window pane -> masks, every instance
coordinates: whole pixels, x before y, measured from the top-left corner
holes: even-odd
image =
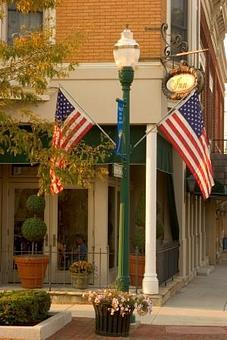
[[[88,190],[84,189],[63,189],[65,190],[58,195],[58,269],[68,269],[69,265],[74,261],[79,260],[85,260],[87,257],[87,242],[88,214]]]
[[[14,218],[14,255],[30,253],[32,249],[32,243],[24,238],[21,233],[21,229],[22,225],[26,218],[31,217],[31,213],[26,209],[26,201],[30,195],[36,195],[37,193],[37,189],[16,189],[15,192],[15,198],[14,207],[15,211]],[[43,241],[39,241],[41,242],[35,242],[35,251],[38,252],[42,252],[43,248]],[[44,218],[44,214],[42,213],[43,214],[39,217]]]
[[[15,5],[9,5],[8,8],[8,42],[12,41],[14,35],[21,32],[23,35],[23,31],[26,32],[30,31],[29,32],[38,30],[42,28],[43,18],[43,13],[41,12],[31,13],[25,14],[21,13],[16,10]]]
[[[183,40],[187,42],[187,26],[188,8],[188,4],[187,0],[172,0],[171,3],[171,40],[174,41],[176,36],[180,34]],[[181,48],[173,46],[172,50],[172,54],[175,54],[182,51],[179,49]]]

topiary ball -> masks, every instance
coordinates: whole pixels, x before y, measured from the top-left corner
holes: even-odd
[[[41,219],[37,217],[33,217],[25,220],[22,226],[22,229],[21,229],[23,237],[32,242],[37,242],[43,240],[47,230],[47,227],[44,221]]]
[[[29,196],[26,202],[26,207],[31,213],[35,214],[39,214],[43,212],[45,208],[45,200],[43,196],[32,195],[30,196]]]

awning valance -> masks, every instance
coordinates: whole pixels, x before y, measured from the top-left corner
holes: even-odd
[[[164,172],[172,174],[172,147],[162,136],[158,135],[157,146],[157,169]],[[144,138],[140,144],[136,148],[132,150],[130,164],[141,165],[146,163],[146,138]],[[3,154],[5,155],[0,155],[0,164],[29,164],[28,160],[26,159],[26,155],[20,155],[14,156],[8,153]],[[95,146],[102,142],[103,135],[95,125],[84,138],[85,143]],[[146,125],[131,125],[130,135],[132,148],[138,140],[145,135],[146,131]],[[117,132],[116,125],[107,125],[102,127],[112,138],[115,142],[117,139]],[[109,163],[120,162],[120,159],[113,152],[108,159],[105,160],[105,163]],[[49,141],[42,142],[47,145]]]

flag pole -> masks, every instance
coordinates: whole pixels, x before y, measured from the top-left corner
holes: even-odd
[[[147,136],[150,133],[156,129],[166,118],[175,108],[185,100],[186,100],[188,96],[192,94],[192,91],[190,92],[191,93],[186,95],[178,101],[166,114],[161,118],[161,120],[156,123],[152,124],[155,125],[144,134],[134,145],[132,149],[134,150]]]
[[[77,102],[75,100],[69,92],[60,84],[59,85],[59,89],[62,89],[72,100],[88,117],[101,131],[112,143],[115,147],[116,145],[116,143],[114,141],[97,122],[95,122],[83,107]]]

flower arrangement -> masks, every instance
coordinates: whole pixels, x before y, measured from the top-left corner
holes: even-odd
[[[108,310],[112,316],[116,313],[120,314],[123,318],[126,315],[131,314],[135,309],[138,314],[142,316],[148,313],[151,313],[152,309],[152,304],[151,300],[143,295],[139,295],[133,294],[126,292],[119,291],[115,289],[105,289],[103,290],[92,291],[83,294],[83,298],[84,297],[88,298],[88,301],[92,303],[94,306],[101,306],[108,309]]]
[[[94,272],[94,266],[93,264],[89,262],[84,260],[80,260],[75,262],[70,265],[69,269],[71,273],[85,273],[89,274],[93,272]]]

